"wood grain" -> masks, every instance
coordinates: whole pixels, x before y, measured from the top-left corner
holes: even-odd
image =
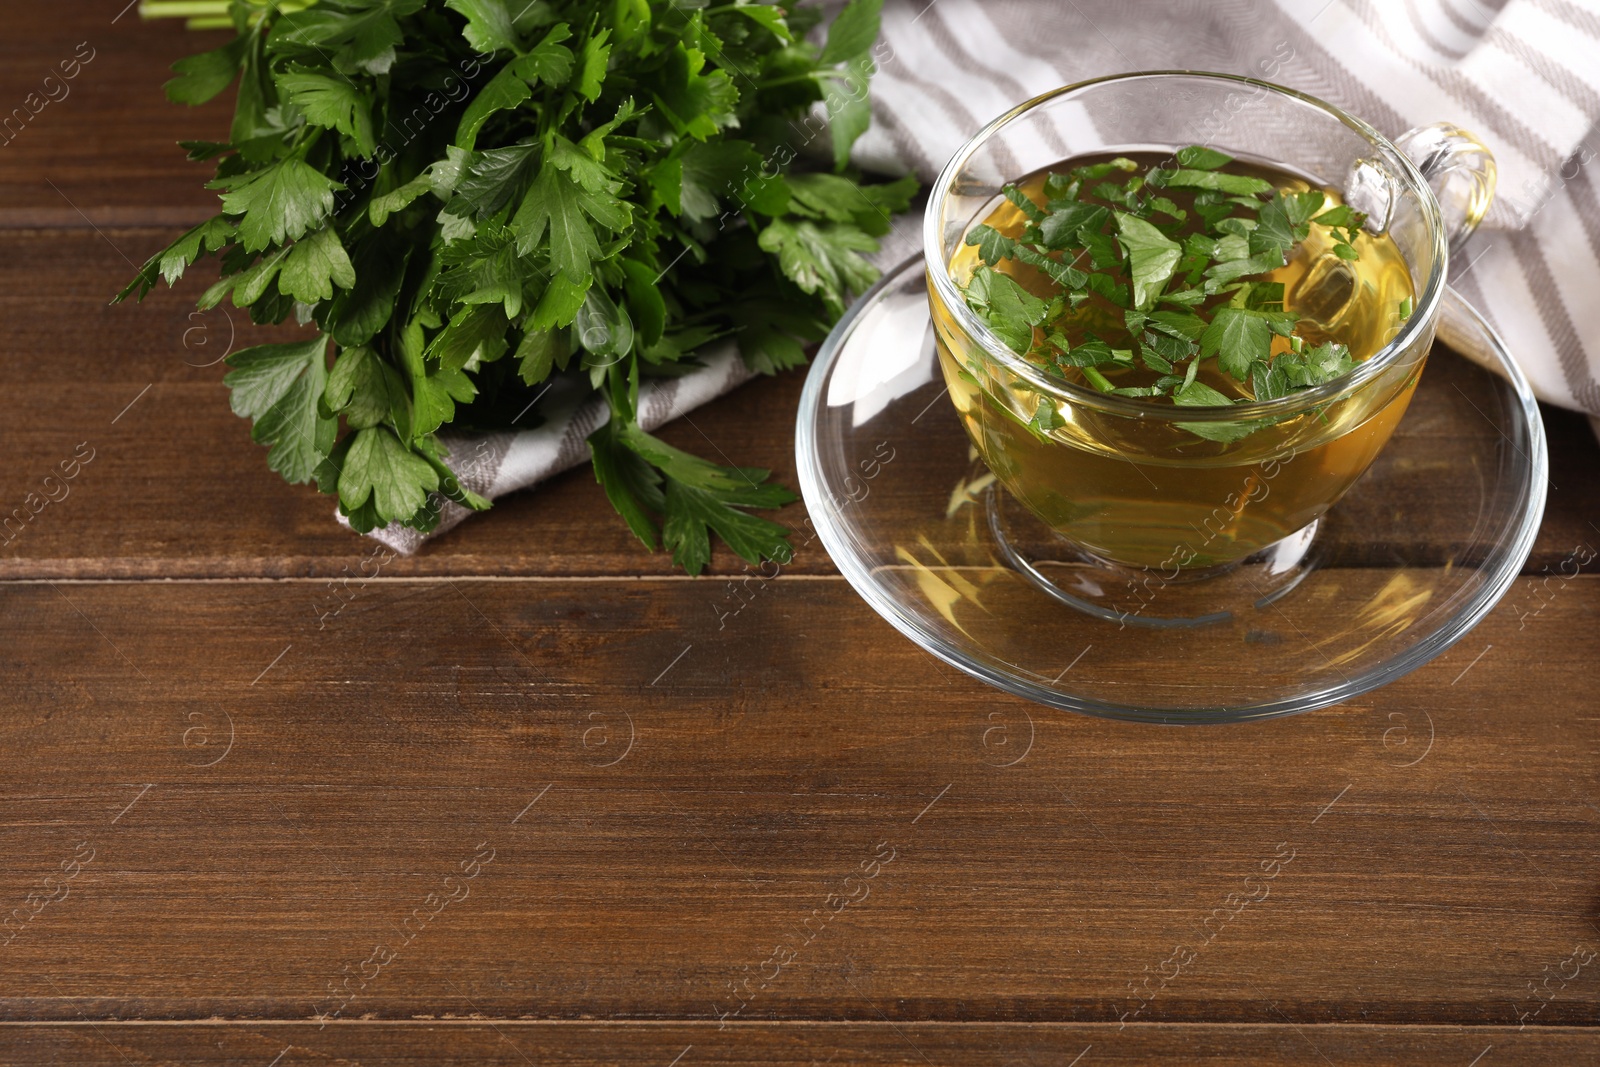
[[[1022,704],[941,667],[879,620],[840,579],[778,578],[767,597],[719,631],[706,581],[377,581],[319,631],[312,582],[15,583],[5,589],[6,744],[16,768],[0,795],[0,900],[28,912],[27,895],[90,849],[67,893],[12,929],[0,1015],[12,1020],[372,1017],[395,1020],[476,1010],[493,1018],[1081,1022],[1392,1023],[1585,1025],[1600,1007],[1600,961],[1574,960],[1574,946],[1600,946],[1592,856],[1600,834],[1593,702],[1584,695],[1600,643],[1600,578],[1582,575],[1557,592],[1539,617],[1520,619],[1514,605],[1535,596],[1532,579],[1451,654],[1343,709],[1255,726],[1176,732],[1098,722]]]
[[[0,40],[0,124],[0,166],[0,227],[108,228],[123,225],[189,226],[215,211],[216,193],[202,188],[211,175],[209,165],[188,162],[176,141],[225,138],[231,114],[231,93],[197,110],[167,103],[162,90],[172,62],[183,55],[222,44],[225,35],[186,33],[180,19],[144,24],[130,0],[86,0],[71,5],[13,4],[7,10],[7,32]]]
[[[706,1064],[762,1063],[774,1067],[808,1067],[818,1063],[880,1067],[991,1065],[1054,1067],[1181,1062],[1248,1067],[1282,1067],[1327,1062],[1354,1067],[1405,1064],[1409,1067],[1461,1067],[1481,1056],[1480,1063],[1576,1063],[1592,1061],[1597,1047],[1592,1031],[1575,1027],[1420,1027],[1386,1028],[1357,1025],[1144,1025],[1117,1032],[1115,1026],[873,1023],[739,1025],[722,1030],[710,1025],[547,1024],[518,1021],[478,1023],[456,1023],[289,1025],[192,1023],[175,1026],[30,1024],[0,1028],[0,1065],[71,1064],[83,1067],[126,1067],[127,1063],[210,1064],[219,1067],[304,1067],[311,1064],[383,1063],[400,1067],[462,1061],[485,1067],[525,1067],[530,1063],[695,1067]]]

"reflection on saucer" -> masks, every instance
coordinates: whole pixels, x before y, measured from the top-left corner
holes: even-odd
[[[884,411],[890,403],[934,380],[937,365],[933,341],[933,328],[924,291],[893,294],[863,309],[856,328],[857,342],[854,350],[860,357],[839,362],[837,373],[829,377],[826,404],[832,408],[845,407],[852,410],[852,427],[859,429]]]

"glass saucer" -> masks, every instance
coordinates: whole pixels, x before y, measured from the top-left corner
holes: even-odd
[[[1402,423],[1374,465],[1302,543],[1244,567],[1294,567],[1294,576],[1258,598],[1233,596],[1226,611],[1141,612],[1116,607],[1119,591],[1104,588],[1104,569],[1075,573],[1070,553],[1052,551],[1048,530],[995,486],[960,426],[938,370],[920,255],[892,270],[850,310],[825,342],[809,373],[798,413],[797,454],[802,492],[813,523],[842,574],[875,610],[929,653],[994,686],[1048,706],[1109,718],[1166,723],[1241,721],[1313,710],[1368,692],[1431,660],[1468,632],[1502,597],[1531,551],[1545,503],[1547,456],[1542,424],[1530,387],[1487,324],[1459,295],[1447,290],[1440,330],[1477,364],[1441,348],[1434,351]],[[1194,595],[1172,583],[1170,604]]]

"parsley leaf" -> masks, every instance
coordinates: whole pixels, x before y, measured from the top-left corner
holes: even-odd
[[[343,10],[332,4],[285,14],[274,25],[268,39],[269,49],[307,63],[320,60],[336,72],[347,74],[359,72],[377,75],[387,74],[395,62],[397,48],[406,40],[397,19],[414,14],[423,7],[425,0],[387,0],[377,4],[353,5]]]
[[[1275,367],[1283,372],[1289,386],[1303,388],[1319,385],[1341,376],[1354,369],[1355,364],[1345,346],[1332,342],[1325,342],[1302,353],[1286,353],[1273,361]]]
[[[746,507],[779,507],[796,499],[790,491],[765,483],[770,472],[760,469],[719,466],[685,453],[629,424],[618,431],[615,439],[664,475],[662,538],[677,564],[692,574],[700,572],[709,560],[709,531],[715,531],[741,558],[753,563],[765,558],[787,563],[792,554],[783,526],[739,510]]]
[[[659,537],[655,515],[665,511],[665,498],[661,488],[662,476],[644,458],[626,447],[620,438],[616,421],[607,421],[588,437],[596,477],[613,506],[644,545],[652,551],[659,546]],[[705,555],[709,559],[709,544]]]
[[[815,223],[809,220],[776,219],[763,230],[759,238],[759,248],[775,254],[785,275],[804,292],[820,296],[828,312],[835,317],[842,314],[851,295],[865,290],[876,278],[877,272],[860,254],[877,250],[877,241],[854,226]]]
[[[236,225],[242,247],[247,251],[258,251],[302,236],[312,227],[321,223],[333,212],[335,191],[345,188],[301,160],[291,157],[275,163],[263,170],[237,180],[229,179],[229,190],[221,197],[224,214],[241,216]]]
[[[1119,239],[1130,257],[1130,270],[1134,308],[1149,309],[1172,275],[1182,253],[1182,247],[1149,222],[1122,212],[1116,212]]]
[[[965,244],[977,246],[980,258],[989,266],[994,266],[1002,259],[1014,256],[1017,250],[1017,242],[994,228],[986,224],[980,224],[972,229],[965,238]]]
[[[1217,355],[1222,369],[1231,376],[1240,379],[1245,378],[1253,361],[1268,359],[1272,342],[1272,331],[1266,319],[1246,310],[1223,306],[1199,339],[1202,356]]]
[[[1189,146],[1178,150],[1175,157],[1181,167],[1198,170],[1214,170],[1232,161],[1232,157],[1204,146]]]
[[[1046,397],[1040,395],[1035,413],[1029,421],[1029,426],[1042,435],[1047,435],[1053,431],[1067,425],[1055,403]]]
[[[829,27],[826,44],[818,60],[821,65],[827,66],[848,61],[866,52],[873,45],[879,34],[882,0],[866,0],[848,5]]]
[[[326,339],[320,335],[310,341],[255,346],[232,353],[225,362],[233,369],[222,380],[230,389],[230,403],[235,414],[254,420],[252,439],[270,446],[268,465],[292,483],[307,482],[333,445],[336,422],[319,414],[317,403],[326,387]]]
[[[455,139],[456,146],[469,150],[474,147],[480,129],[494,113],[516,108],[534,94],[526,79],[517,72],[517,62],[502,68],[472,101],[460,120]]]
[[[220,48],[181,59],[171,66],[178,76],[168,81],[164,87],[167,98],[176,103],[198,105],[209,101],[229,86],[237,74],[244,51],[243,40],[237,39]]]
[[[170,287],[183,276],[186,269],[203,253],[220,251],[235,239],[235,226],[225,218],[218,216],[204,222],[185,233],[164,250],[150,258],[134,278],[115,298],[119,303],[137,290],[136,299],[142,299],[159,278],[165,280]]]
[[[325,226],[292,245],[276,281],[282,292],[306,304],[314,304],[332,297],[335,285],[348,290],[355,285],[355,270],[333,226]]]
[[[1220,420],[1207,422],[1180,422],[1176,425],[1204,439],[1225,443],[1240,439],[1253,433],[1262,426],[1260,420]],[[1174,404],[1181,407],[1216,407],[1231,406],[1232,402],[1226,395],[1199,381],[1189,381],[1172,394]]]
[[[1252,196],[1270,193],[1274,190],[1271,184],[1263,179],[1250,176],[1207,170],[1182,168],[1162,173],[1161,185],[1168,187],[1178,187],[1211,190],[1234,195]]]
[[[1041,234],[1045,245],[1052,249],[1065,249],[1077,238],[1081,231],[1098,232],[1110,216],[1109,209],[1103,206],[1082,202],[1067,202],[1060,207],[1052,210],[1041,225]]]
[[[428,492],[439,488],[438,474],[425,460],[407,448],[389,428],[379,426],[358,430],[343,460],[338,478],[338,495],[342,506],[348,511],[354,511],[371,501],[380,521],[402,521],[411,517],[425,506]]]
[[[538,158],[538,147],[533,144],[518,144],[505,147],[474,152],[464,160],[462,171],[453,188],[453,197],[444,210],[449,214],[485,219],[497,213],[517,196]]]
[[[1019,354],[1026,354],[1032,347],[1035,327],[1044,321],[1048,314],[1050,305],[1030,292],[1009,276],[987,267],[983,267],[975,272],[966,289],[967,302],[979,313],[1000,340]]]
[[[592,262],[601,253],[596,225],[611,231],[622,230],[629,222],[629,209],[606,188],[590,189],[575,181],[570,170],[565,170],[553,160],[544,164],[512,222],[520,254],[526,255],[542,246],[548,253],[552,267],[574,279],[589,274]]]
[[[343,415],[350,426],[358,429],[376,426],[384,420],[396,406],[404,402],[405,390],[397,372],[368,347],[360,346],[342,350],[325,384],[323,400],[329,410]]]
[[[445,0],[446,6],[459,12],[466,17],[465,36],[469,44],[483,54],[503,50],[514,51],[518,49],[519,39],[513,20],[513,8],[504,0]]]
[[[305,115],[309,123],[337,130],[354,139],[359,157],[370,157],[376,149],[374,130],[368,100],[356,85],[347,78],[338,78],[296,68],[292,68],[278,79],[278,86],[287,92],[290,99]]]
[[[714,530],[740,558],[752,563],[768,558],[786,564],[792,557],[792,550],[785,539],[787,530],[779,524],[738,510],[717,493],[670,479],[666,485],[663,540],[672,553],[674,562],[691,574],[699,574],[710,560],[709,531]]]

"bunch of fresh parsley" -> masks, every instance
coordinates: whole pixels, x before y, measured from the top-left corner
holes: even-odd
[[[753,0],[622,0],[601,4],[576,0],[230,0],[233,41],[177,63],[167,94],[178,103],[201,104],[238,80],[237,106],[227,142],[184,142],[192,160],[216,159],[222,211],[152,258],[117,299],[177,280],[202,255],[219,256],[222,276],[199,300],[203,309],[229,298],[258,322],[315,324],[315,337],[245,349],[228,357],[232,407],[270,449],[268,464],[293,484],[314,480],[362,532],[393,522],[431,529],[443,498],[480,510],[489,504],[452,477],[437,431],[531,425],[552,377],[567,377],[605,396],[611,419],[589,438],[597,479],[637,537],[695,574],[708,563],[712,530],[745,560],[789,559],[786,529],[745,509],[778,507],[794,498],[761,468],[719,466],[672,447],[641,429],[635,417],[641,379],[688,373],[698,348],[731,335],[751,368],[768,374],[794,365],[876,273],[865,259],[916,190],[912,179],[870,185],[849,171],[848,151],[869,120],[865,89],[883,0],[853,0],[813,45],[818,10]]]
[[[1341,203],[1326,211],[1323,191],[1288,192],[1259,177],[1222,170],[1233,159],[1208,147],[1190,146],[1175,152],[1175,167],[1145,167],[1122,157],[1047,175],[1042,205],[1011,184],[1002,191],[1024,221],[1016,237],[981,223],[965,238],[982,260],[964,286],[964,298],[1005,345],[1068,378],[1078,376],[1107,394],[1138,398],[1169,397],[1178,406],[1214,407],[1234,401],[1197,377],[1204,361],[1214,359],[1223,373],[1247,385],[1256,401],[1275,399],[1347,374],[1356,365],[1345,345],[1326,340],[1308,347],[1299,333],[1300,318],[1284,309],[1284,284],[1263,277],[1284,266],[1315,223],[1332,231],[1334,254],[1349,261],[1360,257],[1354,245],[1366,216]],[[1006,259],[1043,271],[1060,289],[1046,300],[995,267]],[[1260,421],[1183,424],[1195,434],[1228,441],[1258,429]],[[1141,368],[1158,376],[1148,384],[1116,386],[1106,372]],[[1061,424],[1058,410],[1042,400],[1033,427],[1047,433]],[[1273,356],[1273,336],[1286,337],[1289,349]],[[1181,208],[1166,192],[1185,192],[1191,206]]]

